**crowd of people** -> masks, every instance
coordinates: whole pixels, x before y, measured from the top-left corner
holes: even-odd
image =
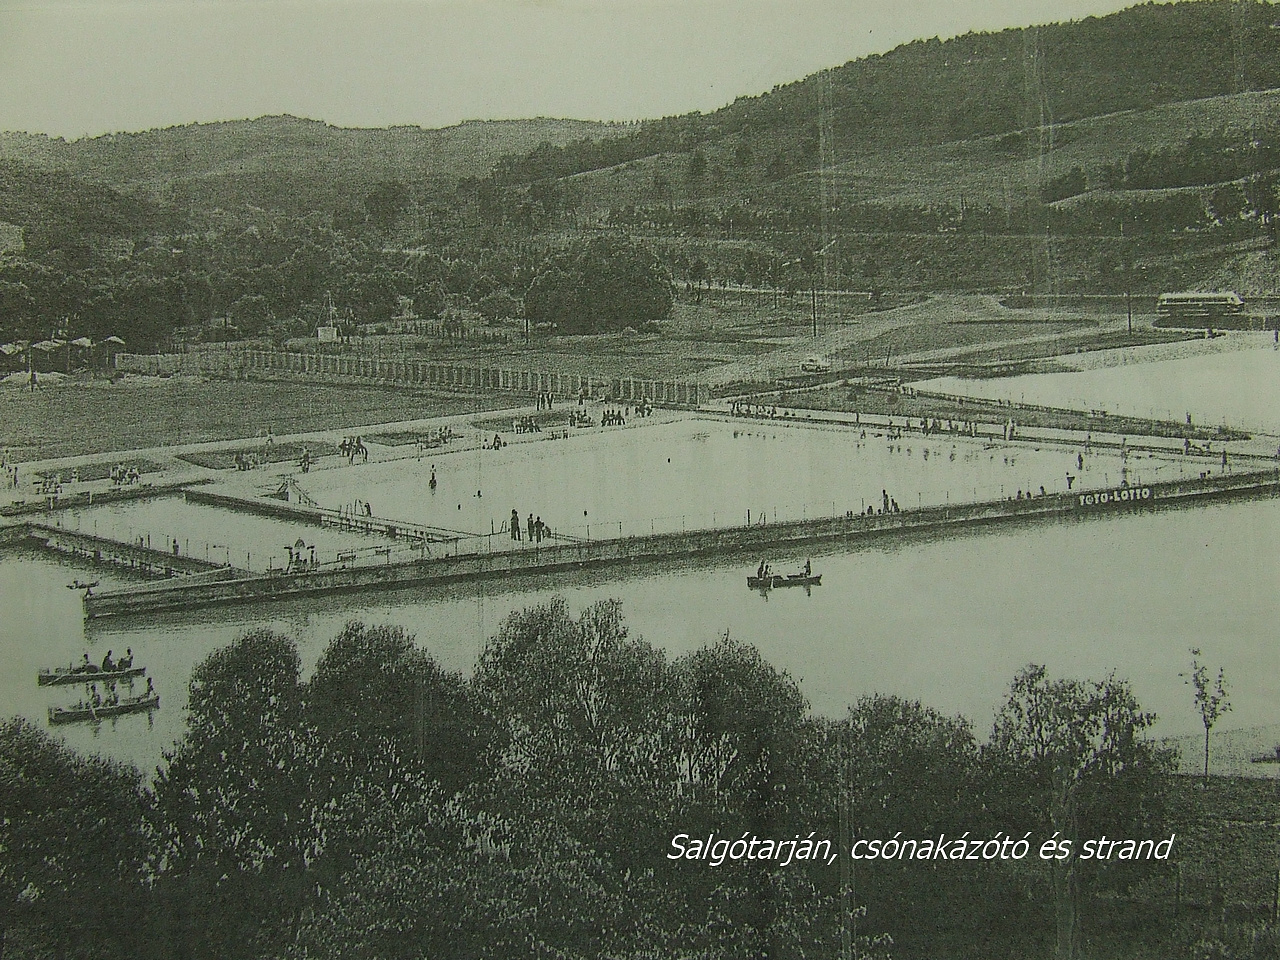
[[[125,655],[116,661],[113,650],[107,651],[100,664],[92,661],[87,651],[83,655],[82,662],[72,671],[85,677],[85,696],[72,708],[77,710],[95,709],[114,706],[120,703],[122,698],[117,685],[118,677],[104,676],[132,670],[134,662],[134,656],[131,648],[127,648]],[[141,699],[151,698],[154,694],[153,681],[148,677],[146,689]],[[123,681],[131,695],[133,688],[133,677],[124,677]],[[99,692],[97,677],[105,684],[105,696]]]
[[[518,510],[513,507],[509,522],[505,525],[505,529],[509,534],[513,542],[541,543],[543,539],[550,539],[552,535],[551,528],[540,517],[530,513],[522,529],[521,518]]]
[[[730,402],[730,413],[735,416],[743,416],[761,419],[775,419],[778,415],[777,407],[763,404],[737,400]]]
[[[359,435],[352,437],[344,437],[339,446],[340,454],[348,458],[349,464],[354,464],[355,458],[360,457],[363,463],[368,461],[368,450]]]
[[[100,665],[91,661],[87,650],[83,655],[82,663],[76,667],[74,672],[89,675],[100,673],[110,673],[132,669],[134,657],[131,648],[127,648],[125,656],[118,661],[114,659],[113,650],[108,650]]]
[[[512,432],[518,435],[532,433],[538,433],[542,432],[541,427],[533,416],[526,416],[513,421]]]
[[[417,451],[419,458],[426,450],[442,447],[452,440],[459,439],[461,435],[453,430],[450,425],[446,425],[430,432],[417,440]]]
[[[294,544],[285,546],[288,556],[288,563],[286,571],[291,572],[316,568],[318,564],[316,557],[316,548],[314,544],[308,545],[300,538]]]
[[[113,486],[117,486],[132,485],[140,482],[140,473],[136,465],[131,465],[127,467],[123,464],[117,464],[112,466],[110,473],[110,478]]]

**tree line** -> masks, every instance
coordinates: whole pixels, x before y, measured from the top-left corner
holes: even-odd
[[[347,624],[304,681],[295,643],[269,630],[255,630],[206,658],[191,674],[186,732],[148,781],[133,768],[76,754],[20,718],[0,725],[0,939],[5,956],[126,957],[779,957],[836,956],[850,935],[860,956],[977,956],[986,942],[1072,957],[1081,942],[1085,903],[1131,890],[1161,864],[1061,862],[858,863],[856,877],[829,863],[757,861],[712,866],[668,860],[674,835],[827,839],[846,848],[853,837],[1018,836],[1163,836],[1163,784],[1172,756],[1143,737],[1151,721],[1122,679],[1058,680],[1034,664],[1015,676],[989,736],[980,740],[969,722],[893,696],[864,696],[837,720],[814,715],[795,680],[728,635],[675,659],[629,631],[617,601],[599,602],[576,615],[556,599],[510,615],[487,646],[470,678],[443,669],[399,628]]]
[[[39,340],[54,336],[124,337],[131,351],[159,350],[179,338],[188,341],[308,336],[317,324],[329,322],[330,304],[351,324],[375,324],[389,320],[407,298],[418,317],[435,320],[447,306],[464,307],[489,320],[522,317],[525,298],[533,290],[534,320],[568,332],[595,332],[651,325],[666,319],[671,307],[670,281],[642,246],[621,239],[573,241],[567,244],[463,243],[430,249],[389,250],[379,239],[339,232],[319,218],[266,217],[263,223],[230,230],[139,241],[116,255],[78,235],[69,233],[16,257],[0,258],[0,340]],[[567,313],[548,311],[546,292],[556,289],[580,307]]]

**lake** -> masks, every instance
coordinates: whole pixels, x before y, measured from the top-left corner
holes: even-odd
[[[756,562],[745,557],[343,596],[170,615],[83,628],[78,594],[64,585],[82,570],[45,556],[15,551],[0,557],[0,594],[11,599],[0,627],[0,654],[6,666],[0,693],[9,710],[42,721],[47,704],[74,701],[72,688],[36,688],[37,669],[130,647],[155,678],[163,708],[152,717],[129,716],[92,727],[61,728],[68,742],[150,767],[181,732],[186,680],[197,661],[249,628],[269,627],[296,639],[308,672],[331,637],[351,618],[404,626],[444,666],[468,672],[505,615],[560,593],[574,610],[606,597],[620,597],[630,628],[677,657],[725,633],[758,646],[768,661],[796,677],[816,710],[834,717],[859,696],[878,691],[918,699],[944,712],[964,714],[984,733],[1014,671],[1031,661],[1046,663],[1055,675],[1098,677],[1111,670],[1131,680],[1143,706],[1160,714],[1159,734],[1195,733],[1199,722],[1182,679],[1190,645],[1201,646],[1211,664],[1224,666],[1232,689],[1231,725],[1247,726],[1279,720],[1280,676],[1275,669],[1275,624],[1280,621],[1280,500],[1267,500],[1064,522],[1037,522],[958,533],[907,536],[857,548],[829,548],[809,554],[824,583],[807,595],[798,589],[761,596],[744,585]],[[779,568],[805,559],[798,555],[770,557]]]

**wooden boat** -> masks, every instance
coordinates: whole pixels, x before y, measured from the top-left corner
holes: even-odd
[[[821,574],[810,574],[799,573],[790,575],[783,575],[773,574],[763,577],[747,576],[747,586],[752,589],[769,589],[781,587],[802,586],[807,587],[821,585]]]
[[[41,670],[38,675],[38,685],[68,685],[82,683],[110,682],[141,677],[146,673],[146,667],[137,666],[109,671],[95,670],[87,671],[82,668],[61,667],[50,670]]]
[[[115,704],[96,706],[87,705],[67,708],[53,707],[48,708],[48,720],[50,724],[58,724],[85,721],[95,722],[102,719],[119,715],[153,710],[159,708],[159,695],[153,692],[149,695],[122,699]]]

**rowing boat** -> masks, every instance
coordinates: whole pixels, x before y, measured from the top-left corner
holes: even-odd
[[[86,670],[82,667],[78,668],[56,668],[52,670],[42,669],[38,675],[38,685],[65,685],[83,683],[87,684],[99,682],[125,680],[140,677],[145,674],[146,667],[137,666],[108,671],[96,670]]]
[[[155,710],[159,707],[159,694],[153,694],[123,699],[114,704],[97,706],[86,705],[68,708],[52,707],[48,708],[48,719],[50,724],[58,724],[82,721],[96,721],[109,717],[130,713]]]
[[[821,585],[821,574],[816,575],[799,573],[791,575],[771,575],[763,577],[747,576],[747,586],[752,589],[769,589],[781,587],[800,586],[807,587]]]

